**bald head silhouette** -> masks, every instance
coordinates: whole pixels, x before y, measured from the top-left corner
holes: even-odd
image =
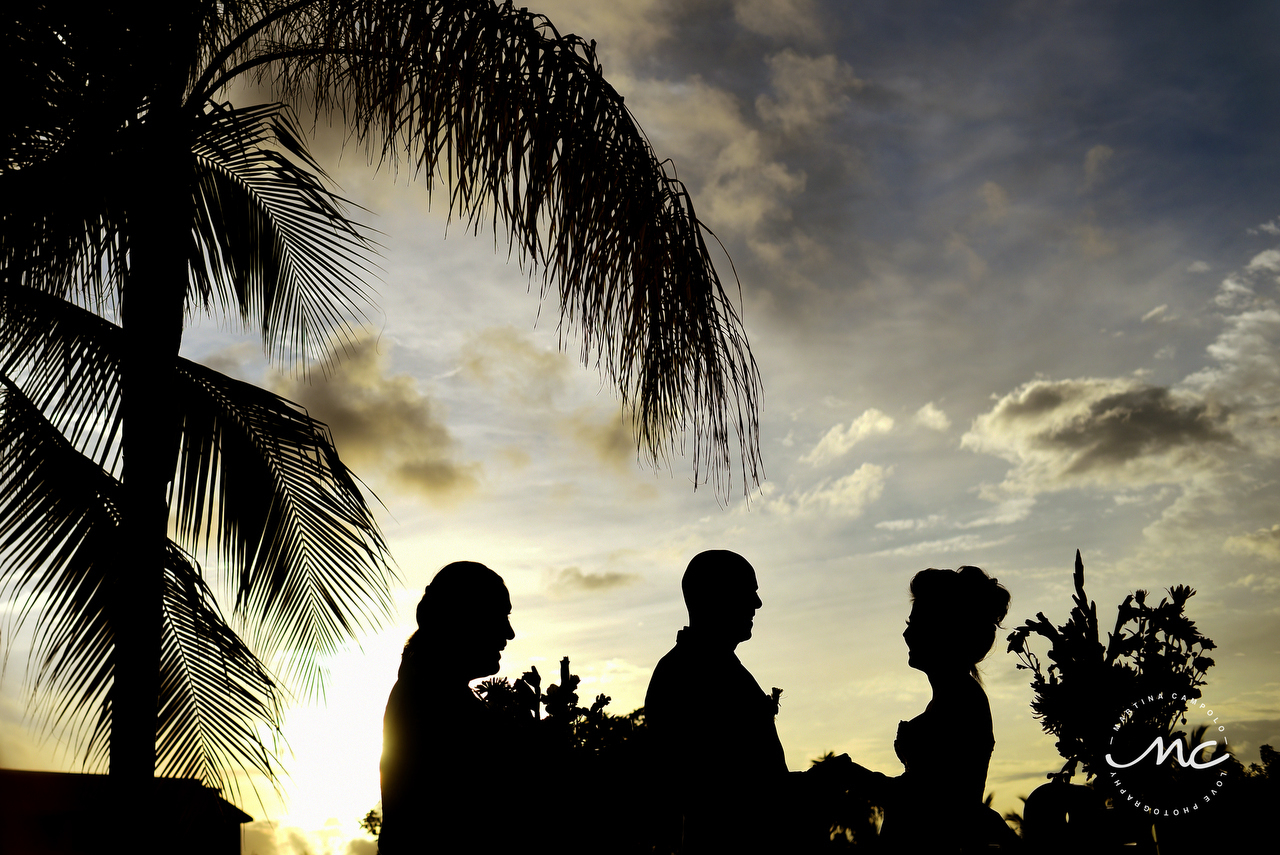
[[[780,792],[788,777],[785,757],[774,720],[777,706],[735,654],[738,644],[752,637],[754,612],[762,606],[754,568],[742,555],[726,550],[709,550],[692,557],[683,576],[682,588],[689,615],[688,626],[678,632],[675,646],[656,664],[645,698],[646,729],[650,735],[658,808],[666,810],[672,845],[662,850],[695,853],[791,851],[781,839],[783,805]],[[704,706],[690,701],[705,693],[707,684],[715,685],[719,715],[709,716]]]
[[[689,615],[689,627],[705,638],[733,646],[752,637],[754,612],[762,607],[755,572],[751,564],[739,554],[726,550],[709,550],[698,554],[690,561],[682,580],[682,588]]]

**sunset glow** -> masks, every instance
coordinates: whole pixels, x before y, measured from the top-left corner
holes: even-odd
[[[1063,763],[1031,712],[1028,679],[1005,649],[1006,632],[1040,611],[1059,623],[1069,611],[1075,549],[1105,629],[1127,592],[1186,584],[1197,590],[1186,611],[1218,646],[1205,693],[1229,720],[1232,753],[1247,764],[1280,739],[1280,169],[1275,5],[1159,3],[845,3],[834,0],[549,0],[538,5],[562,30],[595,40],[606,72],[663,159],[669,157],[728,254],[714,256],[723,278],[740,277],[742,316],[763,381],[763,482],[745,485],[736,469],[728,498],[694,479],[688,458],[646,465],[609,381],[580,360],[578,330],[559,327],[554,295],[539,303],[540,277],[508,257],[505,237],[445,217],[448,188],[437,184],[434,209],[409,169],[376,171],[323,122],[313,151],[383,247],[375,304],[360,338],[330,375],[284,376],[269,366],[256,336],[204,316],[186,328],[184,356],[297,401],[331,427],[339,452],[368,488],[399,573],[396,620],[330,659],[324,697],[289,701],[279,796],[260,779],[237,802],[254,817],[244,852],[372,855],[357,821],[378,803],[382,716],[422,589],[443,564],[468,558],[495,569],[510,589],[515,638],[502,654],[502,677],[537,667],[548,684],[567,655],[585,698],[608,694],[614,714],[641,707],[650,673],[686,621],[679,580],[689,558],[707,548],[734,549],[755,565],[763,607],[738,655],[763,687],[784,689],[776,726],[792,771],[831,750],[891,775],[902,771],[892,746],[898,722],[920,713],[930,697],[926,676],[908,667],[903,632],[911,574],[925,567],[980,566],[1012,592],[1010,615],[982,669],[997,740],[985,788],[1003,814]],[[39,740],[26,715],[22,674],[29,645],[15,641],[0,690],[0,767],[79,770],[75,747]],[[717,710],[715,674],[695,702]]]

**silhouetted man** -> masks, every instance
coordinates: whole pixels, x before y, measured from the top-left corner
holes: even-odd
[[[645,700],[646,722],[654,748],[655,790],[670,798],[667,808],[682,815],[683,853],[768,851],[776,846],[788,771],[774,721],[776,702],[764,692],[735,654],[736,645],[752,636],[754,612],[762,606],[753,567],[741,556],[727,550],[712,550],[695,555],[684,574],[682,586],[690,623],[678,633],[676,645],[655,667]]]

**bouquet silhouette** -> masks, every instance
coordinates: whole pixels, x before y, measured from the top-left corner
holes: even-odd
[[[1065,761],[1061,770],[1048,777],[1067,781],[1079,767],[1089,777],[1105,776],[1110,769],[1104,757],[1116,748],[1112,742],[1123,719],[1126,744],[1147,746],[1156,735],[1167,741],[1186,737],[1173,729],[1185,723],[1188,706],[1200,697],[1206,671],[1215,663],[1207,654],[1216,647],[1185,614],[1186,603],[1196,592],[1184,584],[1168,589],[1168,596],[1153,607],[1144,589],[1128,595],[1117,608],[1115,623],[1104,645],[1100,639],[1096,604],[1085,594],[1083,564],[1078,549],[1075,560],[1073,607],[1066,623],[1055,628],[1042,612],[1010,633],[1008,650],[1020,658],[1018,668],[1032,671],[1033,710],[1046,732],[1057,738],[1056,748]],[[1047,669],[1028,645],[1032,635],[1048,640]]]

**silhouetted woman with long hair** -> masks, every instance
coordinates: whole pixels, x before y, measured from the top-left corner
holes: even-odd
[[[380,855],[396,855],[407,852],[509,852],[519,820],[515,786],[517,742],[509,724],[488,710],[469,687],[471,680],[497,673],[505,643],[514,637],[509,618],[512,603],[502,577],[480,563],[458,561],[442,568],[428,585],[417,608],[417,630],[405,645],[396,683],[391,692],[385,715],[381,775],[383,823],[379,840]]]
[[[863,784],[873,801],[885,809],[880,841],[892,852],[951,853],[985,848],[988,843],[1007,842],[1013,836],[997,815],[983,804],[984,787],[994,740],[990,707],[977,667],[993,647],[996,631],[1009,609],[1010,593],[978,567],[964,566],[955,571],[929,568],[916,574],[911,582],[912,609],[903,636],[908,648],[908,665],[926,673],[934,694],[925,711],[913,719],[900,722],[893,747],[906,771],[894,778],[862,770]]]

